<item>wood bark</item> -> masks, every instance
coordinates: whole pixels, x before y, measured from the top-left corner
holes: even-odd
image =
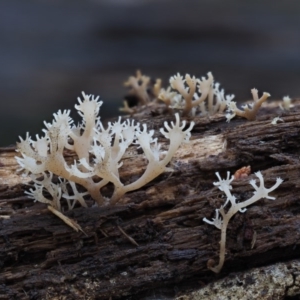
[[[76,232],[47,210],[46,205],[35,203],[23,193],[30,188],[29,179],[18,174],[14,147],[1,149],[0,154],[0,299],[144,299],[157,299],[157,294],[162,299],[171,299],[185,292],[205,285],[231,273],[290,259],[299,259],[300,233],[299,155],[300,141],[300,105],[296,104],[289,112],[282,112],[276,103],[262,108],[256,121],[251,122],[237,117],[227,124],[223,115],[193,118],[196,124],[192,132],[191,142],[182,146],[171,162],[169,170],[139,190],[126,194],[117,206],[77,208],[64,214],[77,221],[85,233]],[[264,199],[249,207],[245,213],[237,213],[230,222],[227,233],[226,258],[221,274],[217,276],[206,268],[208,259],[218,260],[219,250],[220,230],[203,222],[203,217],[212,218],[216,209],[224,203],[224,195],[212,183],[217,180],[215,173],[219,171],[223,178],[228,170],[233,173],[240,168],[250,164],[252,171],[248,178],[232,181],[233,193],[240,202],[250,198],[254,192],[248,180],[256,178],[254,172],[261,170],[267,187],[274,184],[278,176],[285,180],[278,189],[272,193],[276,200]],[[120,176],[124,182],[131,182],[141,175],[147,163],[140,150],[133,147],[124,158]],[[134,117],[158,132],[164,121],[174,120],[173,115],[161,115],[158,109],[152,107]],[[275,125],[270,122],[279,114],[283,121]],[[167,141],[157,134],[163,148],[167,148]],[[109,195],[113,187],[107,186],[103,191]]]

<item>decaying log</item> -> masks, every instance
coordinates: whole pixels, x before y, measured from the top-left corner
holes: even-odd
[[[126,194],[117,206],[79,208],[66,212],[67,216],[77,221],[86,234],[74,231],[47,210],[44,204],[32,202],[24,193],[30,186],[30,180],[15,172],[18,167],[14,159],[15,148],[1,148],[0,156],[0,299],[142,299],[147,296],[154,300],[157,294],[172,298],[186,292],[203,286],[231,273],[290,259],[300,259],[300,195],[298,191],[300,170],[299,154],[300,146],[300,105],[296,104],[290,111],[284,113],[274,104],[262,108],[256,121],[251,122],[237,117],[227,124],[224,116],[196,117],[191,142],[182,146],[170,164],[171,169],[137,191]],[[217,170],[224,177],[227,171],[233,173],[240,168],[251,165],[252,173],[248,178],[232,181],[233,193],[241,202],[252,196],[254,190],[249,184],[250,179],[255,178],[254,172],[261,170],[264,176],[267,188],[275,183],[277,176],[285,180],[272,195],[276,197],[275,201],[265,199],[248,208],[244,214],[238,213],[230,222],[227,233],[227,251],[225,264],[218,277],[206,268],[208,259],[218,260],[220,231],[202,221],[203,217],[212,218],[215,210],[224,203],[223,193],[213,186]],[[132,148],[125,158],[120,177],[126,182],[132,181],[144,171],[146,161],[139,149]],[[141,122],[147,122],[148,128],[159,129],[164,121],[174,120],[173,115],[161,115],[152,109],[136,117]],[[273,126],[270,121],[280,114],[283,121]],[[166,141],[158,134],[159,141],[167,148]],[[104,193],[111,193],[111,186],[104,189]]]
[[[228,276],[224,277],[186,295],[182,295],[176,298],[176,300],[196,300],[235,299],[299,299],[300,289],[299,283],[300,281],[300,264],[299,260],[292,260],[292,261],[277,263],[266,266],[251,269],[241,272],[232,273]]]

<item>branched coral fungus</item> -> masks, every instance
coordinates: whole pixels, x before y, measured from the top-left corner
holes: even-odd
[[[168,107],[167,112],[177,111],[183,116],[210,116],[227,111],[226,118],[228,122],[236,116],[244,117],[249,120],[255,120],[259,109],[270,95],[265,92],[259,99],[257,89],[252,89],[253,103],[242,106],[243,110],[239,109],[234,101],[234,95],[225,95],[224,89],[220,89],[220,84],[214,81],[214,78],[211,72],[208,72],[207,77],[197,78],[188,74],[183,76],[179,73],[170,77],[169,81],[170,85],[165,89],[161,87],[161,79],[152,80],[147,76],[143,75],[138,70],[136,76],[130,76],[124,85],[130,88],[130,95],[133,96],[139,106],[144,108],[151,100],[156,99],[164,103]],[[125,106],[119,110],[131,114],[137,113],[137,106],[125,100],[123,105]],[[285,97],[283,103],[282,109],[287,110],[290,106],[290,101],[289,97]]]
[[[170,78],[170,87],[166,90],[162,89],[158,97],[161,100],[166,103],[167,106],[182,110],[182,115],[186,116],[190,114],[194,115],[198,114],[203,115],[212,115],[219,112],[223,112],[227,107],[234,97],[233,95],[224,96],[224,90],[219,90],[219,84],[214,82],[213,74],[209,72],[206,79],[204,76],[200,79],[186,74],[184,78],[179,73]]]
[[[129,89],[128,93],[125,97],[124,103],[124,107],[120,108],[120,111],[131,114],[135,113],[136,109],[137,108],[133,106],[145,105],[157,97],[161,89],[161,79],[152,80],[149,76],[143,75],[140,70],[137,69],[136,76],[130,76],[126,82],[124,82],[124,86]]]
[[[228,104],[228,108],[229,112],[226,116],[228,123],[233,117],[238,116],[243,117],[251,121],[255,120],[256,118],[257,113],[263,102],[265,102],[270,95],[269,93],[264,92],[262,96],[259,99],[258,94],[258,90],[254,88],[251,91],[253,98],[253,103],[242,106],[243,110],[238,109],[236,105],[236,102],[233,102],[233,101]]]
[[[209,269],[216,273],[220,272],[223,266],[225,260],[226,244],[226,237],[227,227],[231,219],[238,211],[242,212],[242,213],[246,211],[246,207],[254,203],[263,198],[274,200],[276,199],[268,194],[274,190],[284,181],[280,178],[277,178],[276,183],[270,188],[266,188],[264,185],[264,179],[262,173],[260,172],[255,173],[259,180],[260,185],[258,187],[254,179],[250,180],[250,185],[255,189],[254,194],[251,198],[242,202],[236,203],[236,197],[232,195],[230,190],[232,189],[231,183],[234,179],[233,175],[230,179],[230,174],[231,173],[227,172],[227,178],[222,180],[218,172],[216,174],[219,180],[218,182],[214,182],[214,185],[224,192],[227,198],[225,204],[215,211],[215,217],[211,221],[206,218],[203,219],[203,221],[221,230],[220,250],[219,261],[218,265],[215,266],[210,260],[208,266]],[[227,205],[231,205],[229,208],[225,208]]]
[[[165,129],[161,129],[161,133],[170,141],[169,149],[162,160],[160,156],[160,146],[153,136],[154,130],[147,131],[147,127],[144,123],[141,130],[139,123],[130,120],[122,121],[120,117],[117,122],[109,123],[107,129],[103,126],[98,115],[102,102],[92,96],[83,93],[83,99],[78,98],[79,105],[74,105],[83,120],[80,125],[74,126],[68,110],[54,114],[54,119],[52,123],[45,123],[44,137],[37,136],[35,141],[27,134],[25,139],[16,144],[21,156],[16,158],[25,174],[30,175],[34,183],[34,188],[27,193],[36,200],[50,205],[56,209],[61,210],[61,198],[64,198],[69,209],[73,208],[77,201],[83,206],[87,206],[84,198],[88,193],[100,205],[110,203],[115,205],[126,192],[138,189],[165,171],[166,166],[180,145],[189,141],[194,123],[192,121],[187,129],[185,120],[180,124],[179,114],[175,114],[176,122],[169,125],[165,122]],[[136,144],[140,146],[149,162],[143,175],[134,182],[124,185],[120,179],[119,169],[122,165],[121,159],[131,144]],[[114,191],[110,199],[103,196],[100,189],[111,182],[114,186]],[[66,149],[72,151],[79,158],[69,165],[66,161],[62,152]],[[76,184],[85,188],[86,192],[78,192]],[[52,180],[53,173],[58,176],[58,182],[54,184]]]

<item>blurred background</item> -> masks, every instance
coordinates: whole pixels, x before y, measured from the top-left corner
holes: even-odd
[[[126,93],[123,82],[139,68],[148,76],[162,78],[164,87],[168,86],[168,78],[178,72],[204,77],[208,71],[212,71],[215,78],[227,92],[235,94],[237,101],[250,99],[250,89],[254,87],[272,94],[272,100],[286,95],[296,97],[300,95],[300,1],[218,0],[81,0],[0,0],[0,146],[7,146],[15,143],[19,135],[24,136],[28,130],[32,136],[41,132],[43,120],[51,121],[53,113],[60,109],[73,109],[77,98],[82,91],[99,95],[104,102],[101,111],[102,119],[116,115]]]

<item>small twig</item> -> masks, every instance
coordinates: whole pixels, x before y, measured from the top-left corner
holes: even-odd
[[[255,230],[254,232],[251,243],[251,249],[253,249],[255,245],[257,237],[257,233]]]
[[[108,236],[104,230],[100,229],[100,231],[105,237],[109,237]]]
[[[58,217],[69,226],[75,230],[77,233],[79,230],[83,233],[87,236],[87,235],[83,230],[79,224],[74,220],[66,216],[57,210],[53,207],[51,206],[46,207],[54,214]]]
[[[117,226],[120,231],[130,242],[136,246],[140,246],[138,244],[133,238],[126,234],[124,230],[119,226]]]

